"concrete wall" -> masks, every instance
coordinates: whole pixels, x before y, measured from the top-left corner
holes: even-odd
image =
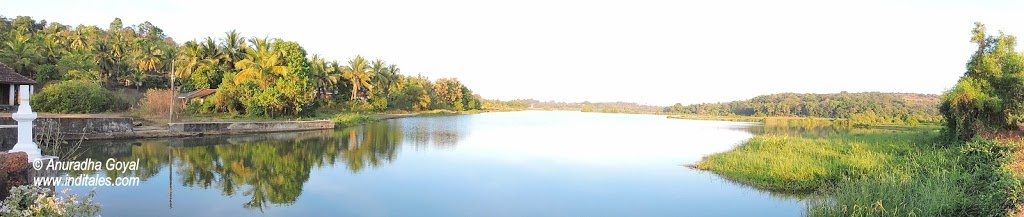
[[[190,123],[170,123],[169,131],[173,132],[196,133],[219,134],[247,133],[256,132],[270,132],[293,131],[324,129],[334,129],[334,122],[329,120],[320,120],[318,121],[286,121],[264,122],[212,122]]]
[[[16,126],[4,125],[0,125],[0,151],[4,151],[9,150],[16,144],[16,137],[17,131]]]
[[[101,118],[87,117],[42,117],[33,121],[34,125],[33,134],[37,137],[44,134],[54,135],[56,133],[61,133],[64,139],[76,140],[85,137],[85,139],[96,138],[117,138],[135,135],[134,134],[132,118],[122,117],[105,117]],[[15,125],[18,123],[9,117],[4,117],[0,119],[0,150],[6,150],[13,146],[16,141],[17,135]]]

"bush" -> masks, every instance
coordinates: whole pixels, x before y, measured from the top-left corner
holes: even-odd
[[[344,114],[339,114],[332,118],[335,124],[335,128],[342,128],[346,127],[359,125],[379,120],[370,115],[363,114],[357,113],[342,113]]]
[[[62,81],[47,86],[31,97],[31,105],[38,111],[44,112],[65,113],[96,113],[108,111],[110,107],[110,100],[111,93],[96,83],[87,81]]]
[[[137,90],[133,89],[119,89],[111,91],[109,111],[127,111],[131,109],[139,100],[141,98],[141,94]]]
[[[98,216],[100,209],[100,205],[92,201],[94,194],[92,193],[83,198],[74,195],[65,190],[62,197],[54,196],[51,190],[42,187],[32,186],[22,186],[11,189],[11,195],[0,203],[0,216],[6,217],[11,216],[42,216],[61,217],[65,216],[69,217],[76,216]]]
[[[169,110],[171,106],[171,100],[173,96],[173,92],[168,89],[151,89],[146,91],[143,97],[140,101],[139,110],[141,112],[140,116],[149,119],[166,119],[169,114]]]

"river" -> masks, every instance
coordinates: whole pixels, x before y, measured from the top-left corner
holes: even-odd
[[[401,118],[337,130],[150,140],[92,142],[80,150],[78,159],[139,161],[139,168],[127,172],[80,172],[69,175],[120,178],[138,177],[138,186],[97,187],[70,187],[73,192],[81,194],[94,190],[104,216],[798,216],[804,212],[804,204],[798,198],[759,190],[726,180],[712,173],[685,167],[709,154],[728,150],[753,136],[750,123],[670,119],[656,115],[615,114],[551,111],[522,111],[453,116]]]

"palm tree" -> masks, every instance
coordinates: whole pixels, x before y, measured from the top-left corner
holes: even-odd
[[[141,86],[141,82],[144,77],[145,73],[154,71],[160,68],[162,62],[164,51],[159,48],[156,44],[145,41],[139,41],[138,46],[133,52],[133,54],[137,72],[130,76],[134,81],[137,87]]]
[[[172,76],[174,76],[177,78],[185,78],[190,77],[192,73],[196,71],[197,68],[202,57],[200,51],[200,46],[194,41],[189,41],[183,44],[175,58],[175,71]]]
[[[235,84],[239,85],[248,80],[255,80],[261,88],[266,88],[274,81],[276,76],[282,75],[287,73],[288,69],[281,60],[281,54],[273,49],[267,39],[254,39],[250,41],[254,47],[248,49],[245,58],[235,63],[235,68],[239,70],[234,80]]]
[[[227,64],[229,70],[235,70],[235,67],[231,64],[237,62],[244,58],[246,54],[245,38],[240,35],[237,31],[233,30],[225,33],[225,37],[221,43],[222,49],[218,56],[223,62]]]
[[[332,63],[328,63],[322,58],[317,55],[314,55],[311,61],[311,66],[310,68],[314,78],[313,80],[317,82],[317,97],[325,97],[332,87],[335,86],[340,79],[340,73],[337,72],[336,62]]]
[[[15,33],[13,39],[5,43],[3,49],[4,53],[0,53],[0,57],[20,74],[31,77],[35,75],[30,71],[35,64],[34,60],[40,58],[39,50],[33,43],[29,41],[30,37],[26,35]]]
[[[355,58],[349,61],[349,65],[343,67],[341,71],[344,78],[348,80],[352,85],[352,99],[356,99],[360,90],[365,88],[369,92],[374,87],[369,83],[373,76],[373,75],[369,68],[365,59],[361,56],[356,56]]]

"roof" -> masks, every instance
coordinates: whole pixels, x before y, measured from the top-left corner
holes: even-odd
[[[7,66],[0,62],[0,84],[15,84],[19,85],[30,84],[37,84],[34,80],[28,78],[15,72],[15,70]]]
[[[215,89],[200,89],[202,90],[191,91],[193,92],[184,93],[178,96],[178,98],[186,99],[201,98],[206,97],[213,94],[218,90]]]

